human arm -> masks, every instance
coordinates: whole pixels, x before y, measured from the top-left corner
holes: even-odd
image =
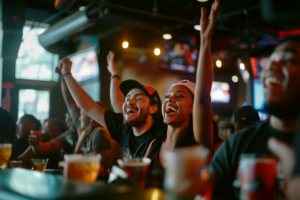
[[[122,113],[122,106],[124,102],[123,98],[122,93],[119,87],[120,83],[120,76],[114,62],[114,53],[111,51],[110,51],[107,56],[107,61],[108,65],[107,68],[111,75],[110,86],[110,98],[112,107],[115,113]]]
[[[80,123],[79,120],[80,114],[80,110],[77,106],[74,99],[73,98],[67,86],[61,73],[61,71],[57,66],[56,70],[56,74],[57,72],[60,76],[61,82],[61,88],[63,97],[69,114],[74,125],[78,130],[78,128],[76,125]]]
[[[210,94],[211,89],[213,80],[213,68],[211,55],[210,42],[216,20],[219,6],[220,2],[217,0],[213,3],[211,10],[209,18],[206,17],[206,12],[205,8],[201,8],[201,17],[200,21],[201,29],[200,33],[201,39],[200,51],[199,56],[197,69],[195,94],[193,110],[193,123],[194,135],[196,142],[207,147],[212,151],[213,145],[213,138],[211,125],[212,113],[212,108]]]
[[[60,59],[58,66],[59,70],[60,69],[62,73],[67,75],[63,76],[67,86],[68,86],[69,90],[72,95],[78,106],[82,109],[93,119],[103,126],[106,127],[104,116],[106,109],[98,105],[82,88],[79,84],[74,78],[71,74],[67,74],[65,73],[70,73],[71,69],[72,63],[69,58],[65,58],[61,60]]]

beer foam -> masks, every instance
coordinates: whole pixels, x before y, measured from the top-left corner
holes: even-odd
[[[7,147],[12,147],[12,144],[8,143],[0,143],[0,148]]]
[[[119,161],[118,159],[118,164],[122,167],[140,167],[149,165],[151,161],[149,158],[144,158],[140,161],[133,161],[135,160],[126,162],[122,161],[124,162],[119,162]]]
[[[101,155],[97,154],[93,155],[74,154],[68,154],[64,156],[65,161],[69,163],[79,163],[96,162],[100,162],[101,158]]]

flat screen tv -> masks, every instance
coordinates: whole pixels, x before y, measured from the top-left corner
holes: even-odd
[[[254,109],[259,110],[263,110],[264,108],[264,101],[265,103],[264,94],[264,88],[263,84],[260,79],[263,69],[268,66],[269,62],[269,58],[266,56],[263,56],[259,57],[254,57],[250,58],[251,67],[254,80],[253,81],[253,93]]]
[[[98,62],[97,55],[95,48],[93,48],[95,47],[80,51],[69,56],[68,56],[73,63],[71,71],[74,78],[79,82],[95,79],[99,78],[99,66]]]
[[[230,101],[230,88],[228,83],[224,82],[213,81],[211,93],[211,99],[212,103],[229,103]]]
[[[191,39],[190,41],[181,42],[177,43],[165,43],[163,48],[162,51],[159,62],[159,67],[162,69],[174,72],[195,73],[197,64],[198,52],[198,46],[194,44],[196,42],[195,41]]]

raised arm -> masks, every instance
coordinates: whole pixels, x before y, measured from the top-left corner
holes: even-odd
[[[100,106],[87,94],[73,77],[70,72],[71,70],[72,62],[67,58],[63,58],[65,59],[60,60],[58,66],[58,67],[61,71],[63,75],[63,77],[72,95],[78,106],[82,109],[93,119],[103,126],[106,127],[104,116],[106,109]]]
[[[111,51],[110,51],[107,56],[107,61],[108,65],[107,68],[111,75],[110,88],[110,99],[112,107],[115,113],[122,113],[122,106],[124,101],[123,98],[122,93],[119,87],[120,83],[120,76],[114,62],[114,53]]]
[[[61,71],[57,66],[56,70],[56,74],[57,72],[60,76],[61,80],[61,88],[63,97],[69,114],[76,129],[77,128],[78,130],[78,127],[77,127],[80,122],[79,121],[80,114],[80,110],[77,106],[74,99],[73,98],[65,82],[63,77],[62,76]]]
[[[200,22],[201,28],[200,35],[201,39],[200,50],[197,69],[196,80],[195,96],[193,110],[193,122],[194,134],[195,138],[198,143],[203,145],[212,150],[213,145],[212,124],[211,126],[212,114],[212,110],[210,94],[211,89],[213,80],[213,68],[211,55],[210,42],[214,27],[217,17],[219,5],[220,4],[219,0],[215,0],[212,6],[209,18],[206,17],[206,12],[205,8],[201,7],[201,17]]]

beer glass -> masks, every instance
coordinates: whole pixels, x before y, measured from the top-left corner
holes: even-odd
[[[8,165],[9,160],[11,156],[12,150],[12,144],[6,143],[1,143],[0,146],[0,169],[6,169]]]
[[[168,191],[180,195],[188,196],[201,195],[206,198],[210,199],[212,193],[212,189],[211,176],[208,171],[207,167],[211,158],[210,152],[208,149],[197,146],[192,146],[190,147],[184,147],[179,149],[172,152],[167,152],[163,155],[165,160],[164,165],[165,169],[164,188]]]
[[[9,167],[22,167],[23,166],[23,162],[18,160],[11,160],[9,163]]]
[[[40,171],[44,173],[45,169],[46,169],[47,165],[49,159],[43,159],[37,158],[39,159],[31,159],[32,168],[31,169],[36,171]]]
[[[71,154],[69,155],[65,155],[64,157],[65,161],[64,166],[64,177],[68,178],[69,179],[74,179],[83,181],[91,183],[95,182],[98,176],[100,165],[101,155],[97,154],[93,155]]]

